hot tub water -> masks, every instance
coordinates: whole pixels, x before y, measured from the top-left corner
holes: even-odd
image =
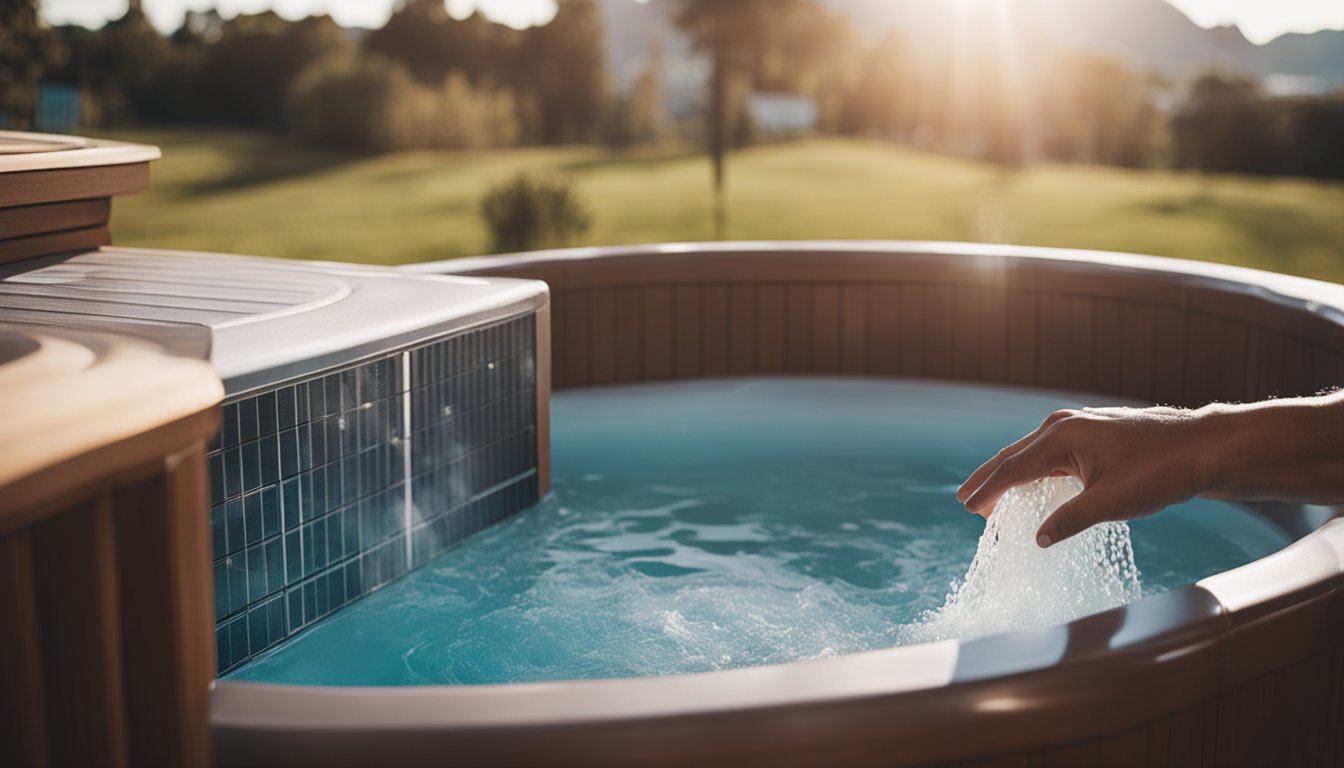
[[[1075,477],[1047,478],[1007,491],[997,503],[986,524],[975,555],[964,578],[953,585],[944,606],[928,612],[899,632],[903,641],[910,643],[983,635],[1061,623],[1136,601],[1143,593],[1127,522],[1102,523],[1044,550],[1035,541],[1037,530],[1047,517],[1082,490],[1082,483]]]
[[[233,679],[302,684],[355,685],[469,684],[676,674],[800,660],[1065,618],[1134,599],[1139,590],[1126,571],[1092,581],[1087,595],[1074,594],[1079,574],[1066,571],[1047,584],[1036,568],[1069,549],[1034,552],[1035,521],[1045,510],[1029,494],[1009,497],[1032,506],[1031,515],[990,516],[1003,551],[976,559],[985,523],[956,502],[953,491],[986,456],[1032,429],[1053,409],[1104,404],[1095,397],[909,380],[793,378],[706,381],[569,391],[553,397],[553,492],[542,504],[476,536],[433,562],[333,615],[229,675]],[[1147,593],[1173,589],[1265,555],[1287,544],[1286,536],[1238,506],[1200,499],[1132,524],[1133,556]],[[1041,560],[1015,574],[1016,560],[1040,556]],[[949,584],[964,578],[964,583],[949,602]]]

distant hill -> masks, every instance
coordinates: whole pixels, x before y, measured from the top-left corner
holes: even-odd
[[[1016,0],[1016,13],[1035,15],[1031,21],[1059,46],[1098,51],[1125,58],[1133,64],[1172,77],[1181,77],[1212,67],[1249,74],[1289,89],[1327,90],[1344,86],[1344,31],[1324,31],[1308,34],[1286,34],[1262,46],[1249,42],[1237,27],[1202,28],[1163,0]],[[614,73],[625,83],[642,63],[650,36],[656,33],[664,45],[670,71],[690,71],[676,63],[691,55],[685,39],[667,17],[673,1],[601,0],[608,33],[608,47]],[[909,33],[911,40],[930,39],[929,31],[945,23],[950,3],[946,0],[818,0],[823,4],[854,19],[856,27],[875,39],[896,28]]]

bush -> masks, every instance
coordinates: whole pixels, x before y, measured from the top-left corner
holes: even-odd
[[[588,230],[592,222],[584,204],[568,181],[561,179],[543,179],[520,174],[488,191],[481,201],[481,213],[492,235],[492,244],[495,252],[514,252],[565,245]]]
[[[463,74],[453,72],[438,89],[422,85],[413,79],[401,64],[377,57],[341,57],[325,60],[304,72],[297,80],[287,99],[287,122],[297,138],[318,146],[348,151],[374,153],[418,149],[472,149],[515,145],[520,132],[516,105],[511,92],[472,87]]]

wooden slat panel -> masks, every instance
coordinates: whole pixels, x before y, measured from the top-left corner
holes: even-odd
[[[1009,351],[1008,310],[1008,294],[1005,290],[995,287],[980,291],[979,336],[981,345],[979,360],[978,378],[982,381],[998,384],[1006,383],[1008,379]]]
[[[956,288],[953,292],[953,301],[951,309],[952,335],[951,356],[951,375],[958,380],[973,381],[980,378],[980,359],[984,350],[980,336],[982,325],[980,317],[982,291],[979,288],[968,286]]]
[[[701,288],[697,286],[680,286],[675,289],[675,325],[674,375],[679,378],[698,377],[702,372],[702,321]]]
[[[47,766],[45,712],[42,693],[40,645],[34,592],[35,588],[29,535],[25,530],[0,536],[0,618],[0,680],[0,728],[6,735],[0,747],[0,756],[17,766]]]
[[[1142,304],[1127,304],[1122,306],[1121,315],[1120,371],[1121,379],[1120,394],[1149,401],[1154,397],[1152,384],[1154,363],[1153,339],[1156,333],[1155,312],[1151,306]]]
[[[841,368],[846,373],[863,373],[868,371],[869,336],[870,332],[867,320],[867,288],[862,285],[845,284],[841,290]]]
[[[953,360],[953,350],[955,327],[961,322],[955,313],[957,287],[945,285],[931,285],[925,290],[924,307],[925,324],[923,346],[923,353],[926,375],[941,378],[950,378],[954,377]]]
[[[723,285],[706,285],[703,290],[702,300],[703,318],[702,334],[704,374],[708,376],[720,376],[729,373],[729,325],[728,288]]]
[[[868,352],[866,356],[869,373],[880,375],[893,375],[903,372],[902,355],[908,344],[914,347],[918,341],[917,335],[922,332],[922,316],[908,326],[903,308],[907,306],[916,307],[920,304],[906,301],[905,287],[894,284],[880,283],[869,286],[866,297]]]
[[[738,374],[751,373],[758,371],[756,361],[756,288],[752,286],[741,286],[735,285],[730,288],[728,309],[729,325],[729,352],[728,369],[730,373]]]
[[[577,387],[587,386],[591,383],[590,362],[591,335],[590,326],[590,292],[585,290],[571,290],[566,292],[563,315],[559,320],[565,327],[565,345],[560,353],[564,356],[568,382],[568,386]]]
[[[1029,386],[1036,384],[1038,362],[1037,328],[1039,309],[1038,296],[1034,293],[1019,291],[1011,291],[1006,296],[1008,345],[1008,383]]]
[[[812,293],[811,370],[818,373],[838,373],[841,369],[841,356],[842,350],[841,327],[840,290],[838,285],[823,284],[815,286]]]
[[[900,284],[897,302],[899,332],[897,336],[898,342],[898,354],[895,368],[889,372],[903,374],[909,376],[927,376],[929,369],[925,362],[926,329],[925,296],[925,287],[920,284]],[[870,357],[870,364],[877,370],[878,361],[875,357]],[[876,295],[870,291],[870,304],[876,299]],[[870,314],[874,310],[870,306]]]
[[[643,322],[643,380],[659,380],[671,378],[673,371],[673,343],[674,313],[672,288],[667,286],[649,286],[644,289]]]
[[[1093,308],[1094,324],[1093,329],[1095,354],[1093,355],[1094,375],[1094,391],[1118,394],[1123,391],[1122,364],[1122,306],[1120,302],[1108,299],[1094,301]]]
[[[616,309],[616,292],[612,289],[594,289],[589,295],[589,315],[591,346],[589,351],[590,359],[590,383],[595,385],[608,384],[616,380],[616,329],[620,322]]]
[[[1312,378],[1312,355],[1310,346],[1303,340],[1293,337],[1285,337],[1283,343],[1282,396],[1300,396],[1314,394],[1315,390]]]
[[[1276,330],[1253,326],[1248,331],[1247,362],[1247,380],[1246,387],[1248,400],[1261,400],[1282,394],[1284,390],[1282,374],[1283,370],[1283,335]]]
[[[564,312],[567,302],[567,291],[556,290],[552,285],[550,304],[551,314],[554,319],[551,332],[552,366],[552,384],[555,389],[562,389],[570,386],[567,374],[566,356],[563,352],[566,348],[566,333],[567,323],[563,322]]]
[[[1040,750],[1040,758],[1037,764],[1040,768],[1095,768],[1099,763],[1100,744],[1098,739],[1048,746]]]
[[[1070,329],[1071,315],[1070,299],[1066,297],[1042,294],[1039,299],[1038,336],[1038,359],[1037,384],[1044,387],[1067,389],[1070,385],[1068,357],[1071,351],[1070,347],[1071,335]]]
[[[623,288],[616,291],[616,314],[619,319],[615,329],[616,365],[616,381],[621,382],[633,382],[642,380],[642,355],[643,333],[642,328],[643,306],[642,288]]]
[[[1186,314],[1184,310],[1165,307],[1153,307],[1153,316],[1155,332],[1152,340],[1153,358],[1152,399],[1159,404],[1174,405],[1184,405],[1189,402],[1185,396],[1184,379],[1186,352]]]
[[[0,174],[0,207],[5,208],[52,202],[114,196],[142,191],[149,186],[149,163],[132,163],[130,164],[34,171]]]
[[[11,263],[27,259],[56,254],[92,250],[110,243],[110,236],[106,225],[97,225],[92,227],[4,240],[0,240],[0,264]]]
[[[35,527],[33,537],[33,555],[38,617],[43,650],[42,676],[45,683],[48,750],[53,765],[126,766],[125,701],[115,551],[109,498],[100,496],[61,513]]]
[[[1148,729],[1146,725],[1098,738],[1097,768],[1138,768],[1148,764]]]
[[[785,370],[795,373],[806,373],[812,371],[812,287],[808,285],[789,285],[786,289],[785,342]]]
[[[1188,315],[1185,367],[1185,399],[1191,406],[1199,406],[1218,399],[1222,344],[1220,321],[1203,313],[1191,311]]]
[[[1171,764],[1168,758],[1171,727],[1171,717],[1167,716],[1156,719],[1148,726],[1148,736],[1147,765],[1151,768],[1168,768]]]
[[[110,215],[110,200],[106,197],[8,208],[0,208],[0,240],[106,225]]]
[[[1203,706],[1198,705],[1175,712],[1169,718],[1170,726],[1168,750],[1168,760],[1171,765],[1195,768],[1203,764],[1204,725]]]
[[[207,765],[209,749],[208,691],[214,668],[213,642],[209,629],[214,618],[206,608],[211,600],[207,522],[201,510],[208,491],[200,449],[174,460],[170,474],[158,475],[118,489],[114,496],[118,578],[123,593],[136,598],[122,601],[122,643],[127,690],[128,745],[131,765]]]
[[[1073,297],[1068,299],[1068,318],[1067,322],[1068,344],[1066,359],[1068,388],[1084,392],[1097,392],[1095,373],[1096,342],[1095,333],[1095,320],[1093,299]]]
[[[785,370],[786,321],[787,303],[785,286],[770,284],[758,287],[756,297],[756,371],[762,373],[779,373]]]
[[[1248,341],[1247,325],[1238,321],[1224,320],[1220,323],[1221,329],[1220,337],[1221,343],[1219,352],[1220,370],[1215,398],[1224,402],[1240,402],[1246,400],[1246,356]]]

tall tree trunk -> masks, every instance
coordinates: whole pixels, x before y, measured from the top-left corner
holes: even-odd
[[[724,185],[726,134],[728,62],[728,47],[725,33],[720,29],[715,30],[712,59],[711,92],[709,110],[709,146],[713,165],[715,192],[717,196],[721,197]]]

